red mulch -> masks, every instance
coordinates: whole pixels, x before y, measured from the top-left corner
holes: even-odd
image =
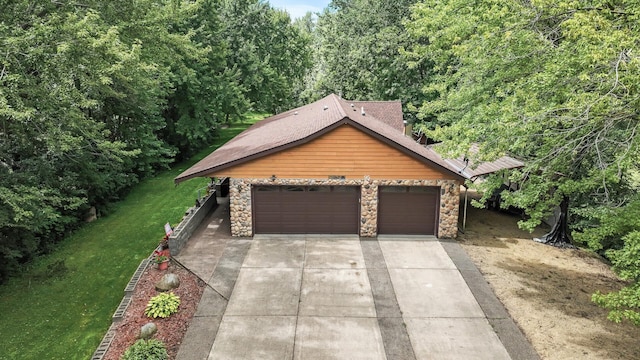
[[[153,337],[165,343],[170,359],[175,359],[184,335],[195,312],[203,292],[205,284],[191,273],[173,262],[171,262],[168,270],[158,270],[155,264],[150,266],[146,269],[136,287],[130,304],[123,319],[115,325],[116,335],[103,359],[108,360],[117,360],[136,340],[142,326],[149,322],[153,322],[158,326],[158,331]],[[172,291],[181,299],[178,312],[165,319],[160,318],[156,319],[149,318],[144,314],[144,310],[149,300],[158,293],[154,286],[166,273],[175,273],[180,279],[180,286]]]

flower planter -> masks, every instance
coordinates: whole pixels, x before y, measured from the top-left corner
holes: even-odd
[[[166,270],[168,268],[169,260],[165,260],[165,261],[158,263],[158,269],[161,270]]]
[[[170,252],[168,248],[166,249],[162,249],[158,248],[154,251],[153,255],[154,257],[153,261],[157,264],[157,268],[160,270],[165,270],[168,268],[168,264],[170,255]]]

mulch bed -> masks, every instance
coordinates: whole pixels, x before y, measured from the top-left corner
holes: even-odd
[[[126,350],[130,346],[136,341],[142,326],[149,322],[153,322],[158,326],[158,331],[153,337],[165,343],[170,359],[175,359],[182,340],[191,320],[194,315],[206,284],[194,275],[172,261],[168,270],[158,270],[155,265],[150,265],[143,274],[135,289],[131,303],[125,313],[123,320],[115,325],[116,335],[103,359],[108,360],[118,360]],[[148,318],[144,313],[148,301],[160,292],[155,290],[155,284],[167,273],[175,273],[180,278],[180,286],[172,291],[181,299],[178,312],[165,319],[160,318],[156,319]]]

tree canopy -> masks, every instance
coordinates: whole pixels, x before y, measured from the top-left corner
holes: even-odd
[[[434,63],[434,74],[423,91],[435,97],[420,108],[420,117],[438,120],[425,129],[435,138],[444,142],[451,155],[468,154],[472,144],[479,144],[478,160],[493,159],[506,153],[525,160],[526,167],[511,173],[511,180],[521,184],[521,188],[513,192],[503,191],[504,206],[516,206],[525,210],[527,217],[520,225],[530,230],[566,199],[575,229],[581,232],[609,223],[612,218],[596,215],[628,205],[638,187],[631,179],[638,171],[638,135],[640,99],[640,57],[638,53],[640,42],[640,3],[633,1],[478,1],[456,0],[447,2],[425,1],[415,5],[407,27],[412,36],[424,44],[412,47],[412,57]],[[499,175],[488,179],[482,186],[486,198],[503,182]],[[630,234],[606,246],[628,252],[634,236]]]
[[[333,0],[327,9],[292,22],[287,13],[273,8],[264,0],[147,0],[135,1],[33,2],[3,0],[0,18],[0,223],[0,282],[34,257],[50,250],[60,238],[80,224],[90,206],[104,212],[136,182],[210,144],[219,126],[239,119],[250,109],[275,113],[334,92],[346,98],[365,100],[402,100],[406,119],[437,142],[451,156],[465,155],[473,161],[491,160],[506,154],[525,160],[525,167],[509,174],[510,180],[521,185],[516,191],[502,191],[503,205],[521,207],[527,216],[519,225],[531,230],[559,206],[569,227],[558,228],[564,242],[571,242],[570,229],[577,244],[584,245],[608,257],[620,275],[633,283],[618,293],[594,295],[594,301],[610,309],[613,321],[628,319],[640,324],[638,207],[640,96],[640,3],[636,1],[465,0],[433,1]],[[478,186],[487,199],[504,182],[503,174],[495,174]]]
[[[250,107],[272,111],[295,101],[292,84],[301,78],[309,65],[306,37],[291,22],[287,14],[273,9],[264,1],[242,1],[241,11],[227,18],[230,2],[212,0],[178,1],[171,0],[111,1],[89,1],[80,3],[59,1],[49,2],[3,1],[0,17],[0,85],[0,259],[0,282],[34,257],[50,250],[64,234],[78,226],[91,206],[100,213],[108,211],[108,204],[120,198],[137,181],[208,145],[215,136],[219,124],[240,119]],[[248,49],[250,57],[242,57],[242,49]]]
[[[365,100],[402,100],[406,119],[413,121],[416,108],[424,99],[424,94],[420,91],[428,77],[430,70],[430,64],[416,62],[410,63],[402,51],[413,43],[404,26],[404,21],[408,19],[413,0],[394,1],[368,0],[349,0],[347,1],[332,1],[327,9],[320,13],[313,31],[314,50],[314,60],[313,69],[307,77],[305,91],[301,96],[308,101],[315,100],[330,93],[336,93],[345,98]]]

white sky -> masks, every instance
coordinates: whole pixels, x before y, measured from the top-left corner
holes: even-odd
[[[330,0],[268,0],[272,7],[276,8],[285,9],[290,15],[292,19],[298,18],[304,16],[308,11],[315,12],[320,12],[329,4]]]

